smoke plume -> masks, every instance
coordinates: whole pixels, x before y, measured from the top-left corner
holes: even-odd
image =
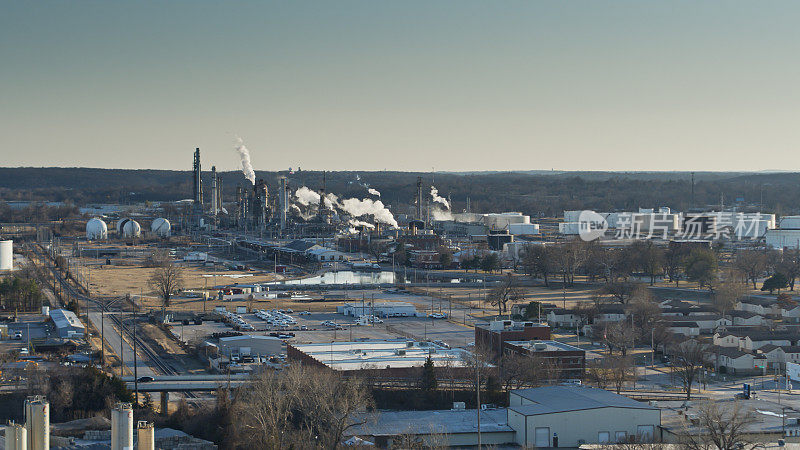
[[[397,229],[398,225],[392,214],[384,205],[380,200],[375,201],[367,198],[362,200],[353,198],[343,200],[340,206],[343,210],[355,217],[359,217],[372,214],[377,222],[385,223]]]
[[[433,186],[431,186],[431,189],[430,193],[434,202],[437,202],[443,205],[446,209],[450,210],[450,204],[448,200],[438,195],[438,190]]]
[[[377,190],[372,188],[368,188],[368,193],[375,196],[380,197],[381,195],[381,193]]]
[[[255,185],[255,173],[251,164],[249,152],[243,141],[241,137],[236,136],[236,141],[237,143],[236,150],[239,154],[241,161],[242,167],[242,171],[244,175],[251,183],[251,184]]]
[[[319,204],[320,194],[312,190],[305,186],[302,186],[295,191],[295,196],[300,204],[304,206],[307,206],[312,203]]]

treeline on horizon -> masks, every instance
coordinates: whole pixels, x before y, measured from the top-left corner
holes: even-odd
[[[540,171],[518,172],[428,173],[384,171],[333,171],[324,173],[326,190],[341,197],[378,198],[367,194],[367,186],[381,191],[381,201],[397,210],[411,206],[415,197],[417,176],[423,178],[423,195],[428,199],[431,184],[435,185],[440,195],[451,199],[454,213],[464,211],[469,197],[472,212],[518,211],[535,216],[560,216],[564,210],[594,209],[599,211],[632,210],[641,207],[667,206],[677,210],[718,208],[721,203],[727,206],[735,205],[746,210],[756,210],[763,203],[765,211],[783,215],[797,213],[800,202],[800,173],[745,173],[699,172],[695,175],[694,203],[692,199],[691,174],[687,172],[550,172]],[[147,201],[170,201],[191,198],[192,182],[190,171],[73,168],[0,168],[0,201],[59,201],[80,206],[91,203],[118,203],[129,204]],[[257,177],[265,180],[272,194],[277,188],[279,177],[286,176],[291,190],[304,186],[317,190],[323,186],[323,171],[272,172],[257,171]],[[240,172],[221,172],[225,201],[233,201],[237,185],[250,186]],[[204,171],[204,188],[210,188],[210,172]]]

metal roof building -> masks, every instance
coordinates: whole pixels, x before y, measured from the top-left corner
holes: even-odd
[[[85,328],[74,312],[64,309],[50,310],[50,317],[54,323],[59,337],[64,338],[74,337],[77,335],[83,336],[85,332]]]
[[[601,389],[572,385],[558,385],[512,391],[509,397],[508,424],[517,431],[516,443],[523,446],[554,447],[557,436],[558,446],[571,447],[594,443],[607,444],[618,442],[628,442],[632,437],[640,441],[660,441],[658,433],[661,422],[661,411],[656,407]]]

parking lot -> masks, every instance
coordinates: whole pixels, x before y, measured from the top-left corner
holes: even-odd
[[[462,347],[474,340],[474,333],[472,328],[440,319],[436,320],[422,317],[394,318],[383,318],[383,323],[364,325],[357,325],[354,318],[331,312],[313,312],[308,315],[301,315],[298,310],[289,315],[298,323],[292,326],[271,326],[264,320],[258,318],[255,313],[239,314],[243,321],[255,327],[255,331],[239,331],[245,334],[263,335],[273,332],[294,333],[294,337],[287,341],[292,342],[312,343],[366,339],[385,339],[412,338],[418,340],[440,340],[454,347]],[[207,321],[200,325],[176,325],[173,330],[177,334],[183,334],[184,340],[207,339],[214,333],[237,331],[229,325],[221,322]],[[340,328],[323,326],[322,322],[335,322]]]

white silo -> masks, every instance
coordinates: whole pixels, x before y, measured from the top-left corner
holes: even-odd
[[[155,447],[154,442],[154,427],[153,423],[149,423],[145,421],[139,421],[137,425],[137,450],[154,450]]]
[[[13,270],[13,240],[2,240],[0,243],[0,271],[9,271]]]
[[[160,237],[169,237],[171,232],[171,224],[167,219],[163,218],[156,218],[151,224],[151,232],[156,235]]]
[[[31,396],[26,399],[25,404],[25,425],[27,437],[27,448],[30,450],[47,450],[50,448],[49,441],[50,425],[49,410],[49,402],[42,396]]]
[[[133,416],[132,405],[129,403],[117,403],[111,412],[111,429],[112,433],[111,440],[111,450],[131,450],[133,447]]]
[[[122,236],[126,238],[135,238],[140,236],[141,232],[141,227],[139,223],[131,219],[127,219],[129,220],[125,221],[122,227]]]
[[[87,239],[91,240],[102,239],[107,239],[107,233],[108,231],[106,223],[101,219],[96,217],[91,219],[87,222],[86,229],[86,235]]]
[[[19,424],[9,422],[5,427],[5,433],[4,437],[5,441],[5,450],[27,450],[27,433],[25,427]]]

